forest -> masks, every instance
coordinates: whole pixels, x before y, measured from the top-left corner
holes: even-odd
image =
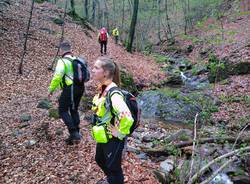
[[[102,168],[96,157],[99,144],[95,138],[94,127],[95,123],[104,119],[93,120],[101,108],[94,110],[96,93],[101,98],[105,91],[99,95],[100,84],[106,84],[105,67],[102,79],[96,80],[99,71],[97,61],[110,59],[120,67],[120,89],[129,92],[136,97],[137,106],[140,111],[140,122],[132,134],[123,135],[122,128],[123,118],[129,115],[117,116],[108,108],[107,101],[102,104],[107,113],[118,121],[104,122],[108,128],[114,122],[114,130],[107,128],[105,134],[111,136],[103,146],[108,145],[117,137],[125,147],[119,152],[121,161],[120,166],[115,165],[114,170],[121,166],[123,183],[132,184],[197,184],[250,184],[250,0],[97,0],[0,0],[0,82],[1,86],[0,97],[0,183],[43,183],[98,184],[119,183],[111,178],[117,176]],[[63,56],[70,50],[71,55],[83,59],[85,70],[89,71],[90,77],[83,82],[84,89],[74,110],[75,92],[70,91],[66,101],[61,102],[68,86],[76,86],[75,79],[74,59],[67,60],[73,65],[68,69]],[[74,123],[73,111],[76,110],[79,123],[76,131],[71,128],[61,107],[71,103],[65,113],[70,114]],[[60,83],[55,91],[53,86],[58,79],[57,74],[61,74]],[[134,113],[128,105],[130,115]],[[63,70],[58,66],[63,62]],[[79,138],[73,136],[77,131]],[[110,155],[105,155],[104,159],[108,159]],[[115,82],[115,76],[110,80]],[[67,75],[73,75],[73,79]],[[120,102],[116,106],[122,106]]]

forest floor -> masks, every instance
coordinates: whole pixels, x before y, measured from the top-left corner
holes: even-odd
[[[23,0],[18,3],[12,3],[6,12],[0,18],[2,23],[0,33],[0,66],[1,70],[0,79],[1,88],[0,99],[0,183],[81,183],[92,184],[104,176],[94,160],[95,144],[91,137],[87,121],[81,120],[81,130],[83,134],[83,139],[79,145],[73,146],[66,146],[63,140],[67,137],[67,131],[62,121],[49,118],[47,110],[37,108],[38,101],[47,96],[47,90],[53,73],[47,69],[51,64],[55,56],[61,33],[61,27],[52,22],[54,18],[63,15],[63,11],[48,3],[39,4],[35,4],[27,47],[27,53],[25,56],[22,75],[18,74],[18,70],[19,64],[23,50],[23,46],[28,19],[30,6],[29,2]],[[160,82],[165,76],[152,58],[143,55],[139,53],[128,54],[123,47],[115,45],[112,39],[108,44],[108,55],[114,58],[119,64],[133,75],[136,82],[145,86],[149,86],[153,82]],[[73,43],[73,50],[76,55],[83,55],[87,60],[91,69],[95,60],[100,54],[96,31],[90,31],[83,27],[74,23],[70,17],[67,17],[65,27],[65,38]],[[141,160],[132,153],[128,153],[122,165],[124,170],[125,178],[126,183],[130,184],[143,183],[147,184],[158,183],[151,171],[159,166],[148,161]],[[216,85],[215,93],[222,93],[222,91],[226,91],[231,94],[240,93],[250,94],[249,75],[229,78],[232,82],[228,85]],[[96,93],[96,85],[91,79],[86,85],[87,95]],[[26,124],[20,121],[20,115],[27,114],[31,115],[32,119]],[[57,101],[57,97],[60,93],[58,90],[51,100],[56,107]],[[224,107],[221,112],[221,116],[232,111],[229,109],[223,114]],[[244,106],[239,108],[242,113],[246,112]],[[238,107],[231,103],[233,109]],[[63,133],[58,132],[62,129]]]

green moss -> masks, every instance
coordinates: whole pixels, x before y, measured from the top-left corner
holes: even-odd
[[[44,3],[46,1],[44,0],[35,0],[36,3]]]
[[[156,62],[159,63],[163,63],[168,62],[168,57],[158,54],[153,54],[153,56]]]
[[[180,91],[177,89],[165,88],[161,88],[159,91],[163,93],[172,98],[178,99],[182,98],[180,96]]]
[[[49,117],[53,118],[58,119],[60,118],[59,114],[58,109],[52,108],[50,109],[49,110]]]
[[[121,70],[121,76],[120,74],[121,80],[121,87],[127,90],[132,93],[137,93],[138,91],[138,90],[135,84],[132,74],[129,73],[124,70]]]

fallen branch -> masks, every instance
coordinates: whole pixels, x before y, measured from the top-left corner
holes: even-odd
[[[235,155],[241,152],[246,151],[250,151],[250,146],[247,147],[238,149],[234,151],[232,151],[226,154],[220,156],[211,161],[201,169],[194,175],[193,176],[189,181],[188,184],[191,184],[196,181],[198,177],[202,175],[205,171],[206,170],[213,164],[218,161],[222,159],[230,156]]]
[[[236,156],[234,156],[231,158],[226,162],[219,168],[207,179],[200,184],[207,184],[215,177],[227,166],[231,163],[238,159]]]
[[[236,138],[228,137],[224,138],[202,138],[198,140],[197,140],[200,144],[211,143],[222,143],[226,142],[233,143],[235,142]],[[149,149],[141,147],[140,147],[142,151],[150,155],[169,155],[169,150],[166,149],[166,146],[161,146],[163,147]],[[180,143],[170,144],[172,145],[176,148],[181,148],[185,147],[190,146],[193,144],[193,141],[185,141]],[[248,138],[242,138],[238,140],[238,143],[246,142],[250,142],[250,137],[246,137]]]
[[[247,124],[240,132],[237,137],[234,143],[231,151],[233,151],[236,144],[238,140],[243,133],[244,131],[250,124]]]
[[[189,177],[190,180],[191,178],[192,171],[193,169],[194,157],[195,151],[196,137],[197,131],[195,130],[197,130],[196,126],[197,122],[198,113],[196,113],[194,123],[194,131],[193,146],[192,152],[191,163]]]

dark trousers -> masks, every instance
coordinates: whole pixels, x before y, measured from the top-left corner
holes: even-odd
[[[115,36],[115,44],[118,44],[118,36]]]
[[[73,89],[73,99],[74,103],[72,101],[72,95],[71,97],[72,91],[72,85],[68,86],[66,86],[64,87],[60,97],[59,100],[59,114],[62,119],[66,125],[69,131],[70,135],[71,135],[76,132],[79,132],[79,128],[80,120],[78,111],[78,107],[82,96],[84,91],[84,86],[74,86]],[[73,105],[74,104],[74,108]]]
[[[107,177],[109,184],[124,184],[124,177],[121,166],[122,153],[124,146],[124,141],[122,141],[116,138],[111,138],[108,143],[102,144],[103,143],[98,143],[97,142],[95,159],[98,165],[103,171]]]
[[[100,42],[101,48],[101,54],[103,54],[103,50],[104,50],[104,54],[108,53],[107,52],[107,41],[102,41]]]

